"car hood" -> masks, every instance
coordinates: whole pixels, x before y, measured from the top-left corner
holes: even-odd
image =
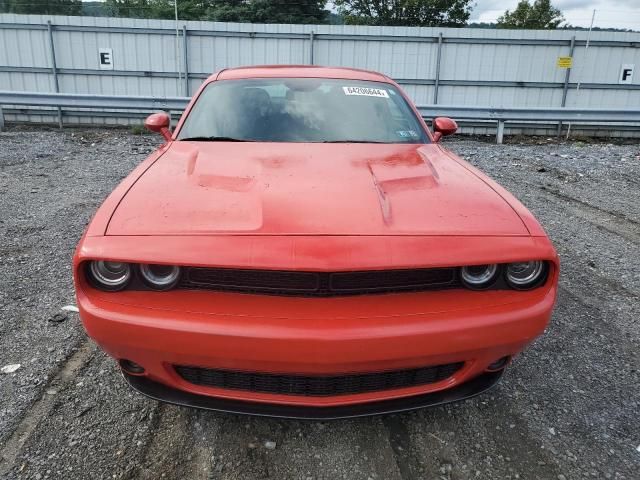
[[[450,158],[436,145],[258,143],[198,142],[177,141],[141,175],[124,196],[115,210],[107,227],[107,235],[209,235],[213,234],[286,235],[528,235],[528,230],[513,208],[480,177],[460,163]]]

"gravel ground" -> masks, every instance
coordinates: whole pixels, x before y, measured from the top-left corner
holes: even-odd
[[[639,357],[640,279],[637,267],[640,257],[640,146],[632,145],[560,143],[544,140],[498,146],[483,141],[459,138],[447,142],[449,147],[498,180],[525,203],[545,226],[561,254],[563,270],[558,304],[549,331],[515,361],[499,386],[489,393],[461,403],[403,414],[335,422],[309,422],[256,418],[203,412],[159,404],[128,390],[113,363],[86,338],[76,313],[60,310],[74,303],[70,264],[74,246],[95,209],[115,185],[158,144],[158,136],[136,136],[125,131],[16,129],[0,134],[0,365],[21,364],[15,373],[0,374],[0,478],[291,479],[407,480],[412,479],[640,479],[640,361]]]

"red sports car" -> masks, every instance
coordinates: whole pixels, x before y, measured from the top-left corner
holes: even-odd
[[[512,358],[546,329],[556,298],[559,267],[557,253],[538,222],[510,193],[439,144],[440,137],[454,133],[458,126],[449,118],[435,118],[431,133],[413,104],[394,81],[382,74],[352,69],[276,66],[228,69],[211,76],[195,94],[173,133],[166,113],[151,114],[145,126],[162,134],[166,142],[135,169],[102,204],[80,241],[73,264],[79,310],[88,334],[117,361],[130,386],[151,397],[173,403],[216,410],[287,417],[334,418],[404,410],[459,400],[483,392],[496,383]]]

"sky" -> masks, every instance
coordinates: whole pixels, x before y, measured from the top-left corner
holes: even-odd
[[[596,10],[594,26],[605,28],[618,28],[640,30],[640,0],[552,0],[552,4],[561,10],[568,23],[577,26],[589,27],[594,8]],[[470,22],[493,22],[508,9],[513,11],[519,0],[476,0],[476,5],[471,14]]]

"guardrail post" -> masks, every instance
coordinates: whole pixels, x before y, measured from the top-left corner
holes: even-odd
[[[570,78],[571,68],[567,68],[565,74],[565,78],[563,88],[563,92],[561,104],[561,107],[565,107],[567,98],[569,82]],[[570,45],[570,52],[569,56],[573,59],[575,47],[575,35],[571,38]],[[558,124],[558,129],[557,134],[560,138],[562,129],[562,120]]]
[[[49,48],[51,64],[52,71],[54,84],[54,89],[56,93],[59,93],[59,83],[58,79],[56,62],[55,51],[53,36],[53,31],[51,21],[47,21],[47,25],[49,44]],[[61,107],[58,107],[58,124],[59,128],[63,127],[62,115],[62,111]]]
[[[310,65],[314,65],[314,39],[315,35],[314,31],[311,31],[309,35],[310,47]]]
[[[497,144],[503,144],[504,130],[505,123],[504,120],[498,120],[497,128],[496,141]]]
[[[440,76],[441,61],[441,57],[443,38],[443,34],[439,32],[438,41],[436,67],[434,89],[433,104],[438,104],[438,96]]]
[[[5,121],[2,107],[0,104],[0,132],[4,130],[5,125]]]
[[[183,39],[183,52],[184,74],[184,96],[189,97],[189,80],[188,57],[187,34],[187,28],[184,24],[182,29]]]

